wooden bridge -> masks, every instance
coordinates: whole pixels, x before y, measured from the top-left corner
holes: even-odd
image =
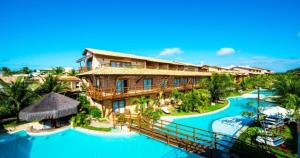
[[[243,142],[233,137],[226,135],[189,126],[184,125],[164,120],[153,121],[145,118],[139,115],[134,115],[114,114],[113,117],[114,122],[114,126],[127,126],[131,130],[141,133],[158,140],[185,150],[189,152],[194,153],[203,157],[217,158],[226,157],[256,157],[254,158],[263,157],[285,157],[282,155],[278,155],[274,153],[268,148],[263,147],[258,149],[251,148],[251,145],[245,142]],[[233,145],[234,143],[239,144],[234,146]]]

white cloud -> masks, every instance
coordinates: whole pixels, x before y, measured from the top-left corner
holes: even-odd
[[[236,52],[235,49],[231,48],[222,48],[217,51],[217,55],[221,56],[225,55],[234,54]]]
[[[159,55],[160,56],[167,56],[175,54],[179,54],[183,52],[182,51],[180,48],[167,48],[163,50]]]

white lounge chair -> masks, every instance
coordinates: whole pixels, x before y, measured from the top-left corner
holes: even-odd
[[[170,114],[171,113],[165,105],[163,108],[162,106],[162,111],[167,114]]]
[[[283,138],[279,136],[275,137],[267,137],[257,136],[256,141],[259,143],[268,144],[266,145],[274,146],[278,146],[286,142],[284,141],[286,140],[281,139]]]

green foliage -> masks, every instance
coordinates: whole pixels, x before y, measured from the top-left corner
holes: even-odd
[[[136,105],[135,111],[137,112],[144,113],[146,111],[148,103],[149,103],[150,99],[147,98],[143,96],[138,98],[133,98],[131,102]]]
[[[80,103],[80,106],[79,113],[77,113],[75,117],[74,115],[71,120],[73,126],[76,127],[85,127],[85,128],[90,125],[91,118],[96,118],[98,119],[102,117],[102,113],[101,113],[100,109],[95,106],[91,106],[90,103],[85,96],[80,95],[77,99]]]
[[[297,119],[299,119],[299,115],[300,99],[300,77],[295,74],[291,73],[287,73],[289,74],[282,74],[278,76],[276,81],[274,83],[273,87],[275,88],[274,90],[277,95],[281,96],[278,100],[278,101],[283,107],[294,110],[293,116]]]
[[[101,131],[108,132],[112,130],[112,128],[104,128],[98,127],[88,126],[84,126],[84,128],[97,131]]]
[[[76,76],[78,74],[76,70],[74,69],[73,69],[67,74],[70,76]]]
[[[31,104],[37,96],[35,92],[29,87],[30,83],[27,78],[17,78],[15,82],[11,83],[5,83],[4,81],[0,80],[0,84],[3,88],[0,91],[1,100],[0,101],[0,105],[5,105],[6,108],[8,108],[7,111],[13,111],[15,116],[16,115],[17,115],[20,110],[25,107]]]
[[[157,108],[153,108],[155,107],[155,104],[159,104],[157,102],[143,96],[138,98],[133,98],[131,102],[136,105],[136,106],[135,110],[141,114],[145,117],[149,118],[150,119],[157,120],[161,117],[162,113],[161,109]],[[159,100],[158,98],[157,100]],[[151,103],[153,104],[150,104]]]
[[[234,81],[232,76],[227,74],[213,74],[210,80],[205,78],[200,80],[199,79],[198,85],[203,89],[207,89],[209,90],[213,101],[215,102],[223,98],[227,97],[234,88]]]
[[[67,90],[67,88],[63,83],[59,81],[57,76],[54,76],[50,74],[50,76],[49,74],[47,78],[46,76],[44,83],[38,88],[38,92],[42,94],[50,93],[51,92],[55,92],[59,93]]]
[[[184,95],[185,94],[181,92],[176,89],[175,89],[171,92],[170,97],[174,98],[174,100],[176,104],[181,100],[182,100],[182,99]]]
[[[76,115],[71,118],[71,122],[74,127],[88,126],[90,124],[90,120],[85,113],[77,113]]]
[[[89,111],[89,113],[92,117],[97,118],[101,118],[102,113],[101,113],[100,109],[94,106],[90,106]]]
[[[90,106],[90,102],[87,100],[86,96],[80,95],[77,99],[80,103],[80,111],[85,111],[86,113],[90,110],[88,110]]]
[[[193,89],[192,91],[185,93],[183,98],[182,99],[182,105],[178,107],[179,112],[180,111],[189,112],[201,112],[211,104],[211,97],[209,91],[202,89],[197,90]]]
[[[257,87],[259,87],[267,89],[271,89],[273,84],[274,78],[275,78],[274,75],[259,75],[255,76],[252,76],[244,78],[240,84],[239,85],[243,90],[250,89],[257,89]]]
[[[55,75],[62,75],[64,72],[64,68],[60,66],[53,69],[54,76]]]
[[[243,116],[250,117],[254,116],[254,113],[252,112],[245,111],[241,112],[242,117]]]
[[[9,76],[15,74],[28,74],[32,72],[32,70],[28,67],[24,67],[18,70],[16,70],[14,71],[7,67],[2,67],[0,70],[3,74],[5,76]]]
[[[7,67],[3,67],[1,68],[1,72],[2,72],[4,76],[9,76],[13,74],[13,72]]]
[[[142,115],[146,117],[154,120],[155,121],[159,120],[162,114],[162,110],[158,108],[156,109],[152,108],[154,107],[150,107],[146,109]]]
[[[28,74],[32,72],[32,70],[28,67],[23,67],[21,70],[22,73],[24,74]]]

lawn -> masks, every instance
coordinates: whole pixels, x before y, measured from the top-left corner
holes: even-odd
[[[227,99],[222,103],[217,103],[214,105],[212,105],[203,110],[201,113],[197,112],[186,112],[180,111],[180,112],[175,109],[171,110],[171,114],[163,114],[163,116],[178,116],[193,115],[206,113],[218,110],[226,106],[228,103]],[[242,93],[236,92],[231,92],[228,97],[239,96],[250,92],[254,90],[255,89],[249,89],[251,90],[247,90]]]
[[[262,129],[259,123],[255,122],[245,131],[238,137],[238,140],[244,141],[249,144],[248,145],[244,145],[244,149],[241,149],[241,144],[237,141],[232,148],[232,150],[249,150],[251,149],[253,152],[257,154],[257,157],[265,157],[263,150],[269,150],[273,152],[273,153],[280,154],[275,157],[284,157],[297,158],[297,144],[298,142],[297,125],[294,123],[289,124],[284,126],[285,127],[280,130],[278,129],[274,129],[269,132],[276,134],[274,135],[282,136],[285,140],[286,141],[284,145],[280,147],[272,147],[264,145],[259,145],[255,140],[258,134],[259,134],[258,129]],[[278,156],[281,155],[283,156]]]

